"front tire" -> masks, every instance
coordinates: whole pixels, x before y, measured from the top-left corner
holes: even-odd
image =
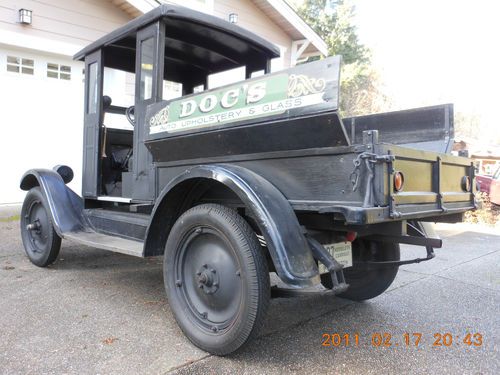
[[[166,290],[170,306],[181,329],[191,342],[207,352],[218,355],[226,355],[237,350],[251,338],[255,336],[263,324],[270,298],[269,273],[264,252],[249,224],[235,211],[224,206],[215,204],[202,204],[187,211],[175,222],[167,241],[164,260],[164,277]]]
[[[49,207],[45,197],[39,187],[33,187],[26,195],[21,211],[20,225],[22,241],[27,255],[31,262],[37,266],[41,267],[45,267],[55,262],[59,253],[61,245],[61,239],[55,231],[52,221]]]
[[[371,299],[383,293],[393,282],[398,272],[398,266],[356,265],[355,262],[380,261],[400,261],[400,251],[399,244],[368,241],[359,239],[353,242],[353,256],[354,266],[343,270],[346,282],[349,286],[347,291],[338,295],[340,297],[356,301],[361,301]],[[331,279],[329,273],[321,275],[322,282],[325,287],[331,288]]]

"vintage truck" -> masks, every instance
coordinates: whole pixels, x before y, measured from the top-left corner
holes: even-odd
[[[63,239],[139,257],[164,256],[164,281],[169,304],[182,331],[197,347],[221,356],[235,351],[256,334],[263,323],[271,296],[291,296],[303,293],[327,293],[358,301],[374,298],[390,286],[400,265],[429,260],[441,244],[428,222],[461,222],[463,213],[474,208],[474,169],[470,159],[448,155],[453,139],[453,106],[446,105],[343,119],[338,114],[340,57],[330,57],[271,74],[271,60],[279,56],[278,48],[254,34],[224,20],[181,7],[165,4],[94,42],[74,56],[85,63],[85,87],[82,198],[66,186],[73,178],[73,170],[66,166],[26,171],[19,186],[27,192],[21,215],[21,235],[27,255],[36,266],[45,267],[56,261]],[[123,72],[135,86],[132,105],[114,105],[109,93],[114,85],[106,80],[108,70]],[[242,81],[211,89],[211,76],[237,68],[245,74]],[[424,258],[400,260],[400,243],[422,246],[427,251]],[[130,121],[130,127],[116,128],[105,125],[110,115]],[[270,286],[270,272],[275,272],[282,285]],[[173,98],[164,94],[175,84],[179,95]]]

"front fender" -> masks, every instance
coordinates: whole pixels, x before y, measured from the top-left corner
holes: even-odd
[[[153,210],[151,222],[147,232],[144,253],[159,253],[164,249],[152,248],[164,245],[166,237],[178,214],[169,208],[171,203],[175,205],[186,197],[187,192],[181,187],[184,182],[194,179],[205,179],[214,180],[221,183],[233,191],[251,212],[256,219],[259,228],[266,241],[267,245],[278,275],[287,284],[299,287],[315,285],[320,281],[317,267],[292,207],[280,191],[268,181],[250,170],[237,166],[220,164],[197,166],[189,169],[170,182],[162,191]],[[166,227],[157,223],[162,223],[161,216],[168,216],[171,220],[171,224]]]
[[[60,174],[53,170],[45,169],[33,169],[26,172],[21,179],[20,188],[26,191],[36,186],[39,186],[47,201],[49,207],[51,218],[57,233],[61,238],[66,233],[83,230],[84,226],[83,209],[83,200],[69,188],[65,184]]]

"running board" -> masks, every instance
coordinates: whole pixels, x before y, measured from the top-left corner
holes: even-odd
[[[110,235],[93,232],[85,232],[72,232],[64,234],[64,238],[72,240],[85,245],[106,250],[139,257],[143,257],[143,242],[122,238]]]
[[[338,293],[332,289],[325,288],[321,283],[317,285],[312,287],[296,289],[297,288],[284,288],[276,286],[271,286],[271,298],[291,298],[308,296],[315,295],[334,295]]]
[[[150,215],[146,214],[127,212],[116,211],[107,209],[86,209],[82,212],[89,222],[91,228],[96,232],[107,235],[114,236],[118,236],[126,239],[138,241],[143,241],[146,235],[146,232],[151,219]]]

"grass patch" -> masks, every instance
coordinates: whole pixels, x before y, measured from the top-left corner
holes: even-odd
[[[12,216],[7,217],[3,218],[0,218],[0,222],[10,222],[19,221],[20,219],[20,215],[14,215]]]

